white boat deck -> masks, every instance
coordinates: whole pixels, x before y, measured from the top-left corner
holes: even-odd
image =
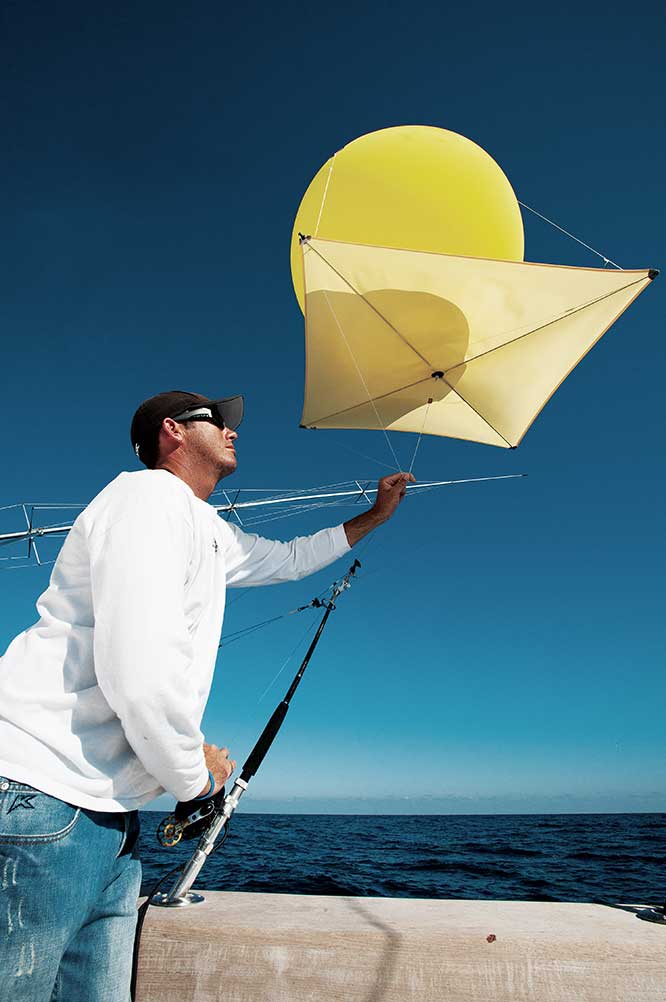
[[[545,1002],[666,1002],[666,925],[640,921],[635,912],[642,906],[504,901],[400,899],[205,892],[206,902],[186,908],[150,908],[144,925],[139,965],[138,1002],[410,1002],[516,1002],[521,999]]]

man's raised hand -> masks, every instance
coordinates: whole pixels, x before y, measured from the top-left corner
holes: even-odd
[[[374,505],[367,511],[344,523],[344,527],[349,545],[352,546],[379,525],[386,521],[392,516],[405,495],[407,484],[416,481],[412,473],[398,472],[380,479],[378,483],[377,495]]]
[[[382,478],[378,481],[377,497],[372,510],[384,521],[391,517],[406,494],[406,487],[409,482],[415,482],[415,478],[412,473],[398,472]]]

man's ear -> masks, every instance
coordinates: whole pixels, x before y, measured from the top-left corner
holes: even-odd
[[[161,431],[165,432],[169,437],[176,436],[180,429],[180,425],[175,421],[171,418],[164,418],[162,424]]]
[[[158,447],[157,449],[159,461],[163,460],[176,450],[182,443],[184,439],[183,430],[182,426],[172,418],[167,417],[163,421],[158,434]]]

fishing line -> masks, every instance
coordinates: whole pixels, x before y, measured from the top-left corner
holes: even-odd
[[[277,673],[258,698],[257,704],[261,702],[265,696],[273,686],[293,658],[297,650],[305,640],[310,633],[313,632],[317,624],[317,619],[313,616],[313,621],[309,623],[306,629],[297,642]]]
[[[261,622],[243,628],[229,635],[220,642],[217,649],[219,650],[227,646],[231,643],[258,630],[287,617],[312,609],[316,609],[322,606],[321,598],[330,588],[326,588],[308,603],[284,613]]]
[[[253,590],[249,587],[240,590],[240,594],[237,594],[226,603],[226,607],[227,609],[234,605],[249,594]]]
[[[232,643],[253,633],[286,617],[302,610],[291,610],[291,611],[271,618],[241,629],[227,636],[218,646],[218,650],[225,648]]]

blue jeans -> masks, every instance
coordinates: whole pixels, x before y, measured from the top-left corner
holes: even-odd
[[[138,813],[105,813],[82,809],[0,776],[0,1002],[128,1002],[141,869],[137,846],[139,828]]]

